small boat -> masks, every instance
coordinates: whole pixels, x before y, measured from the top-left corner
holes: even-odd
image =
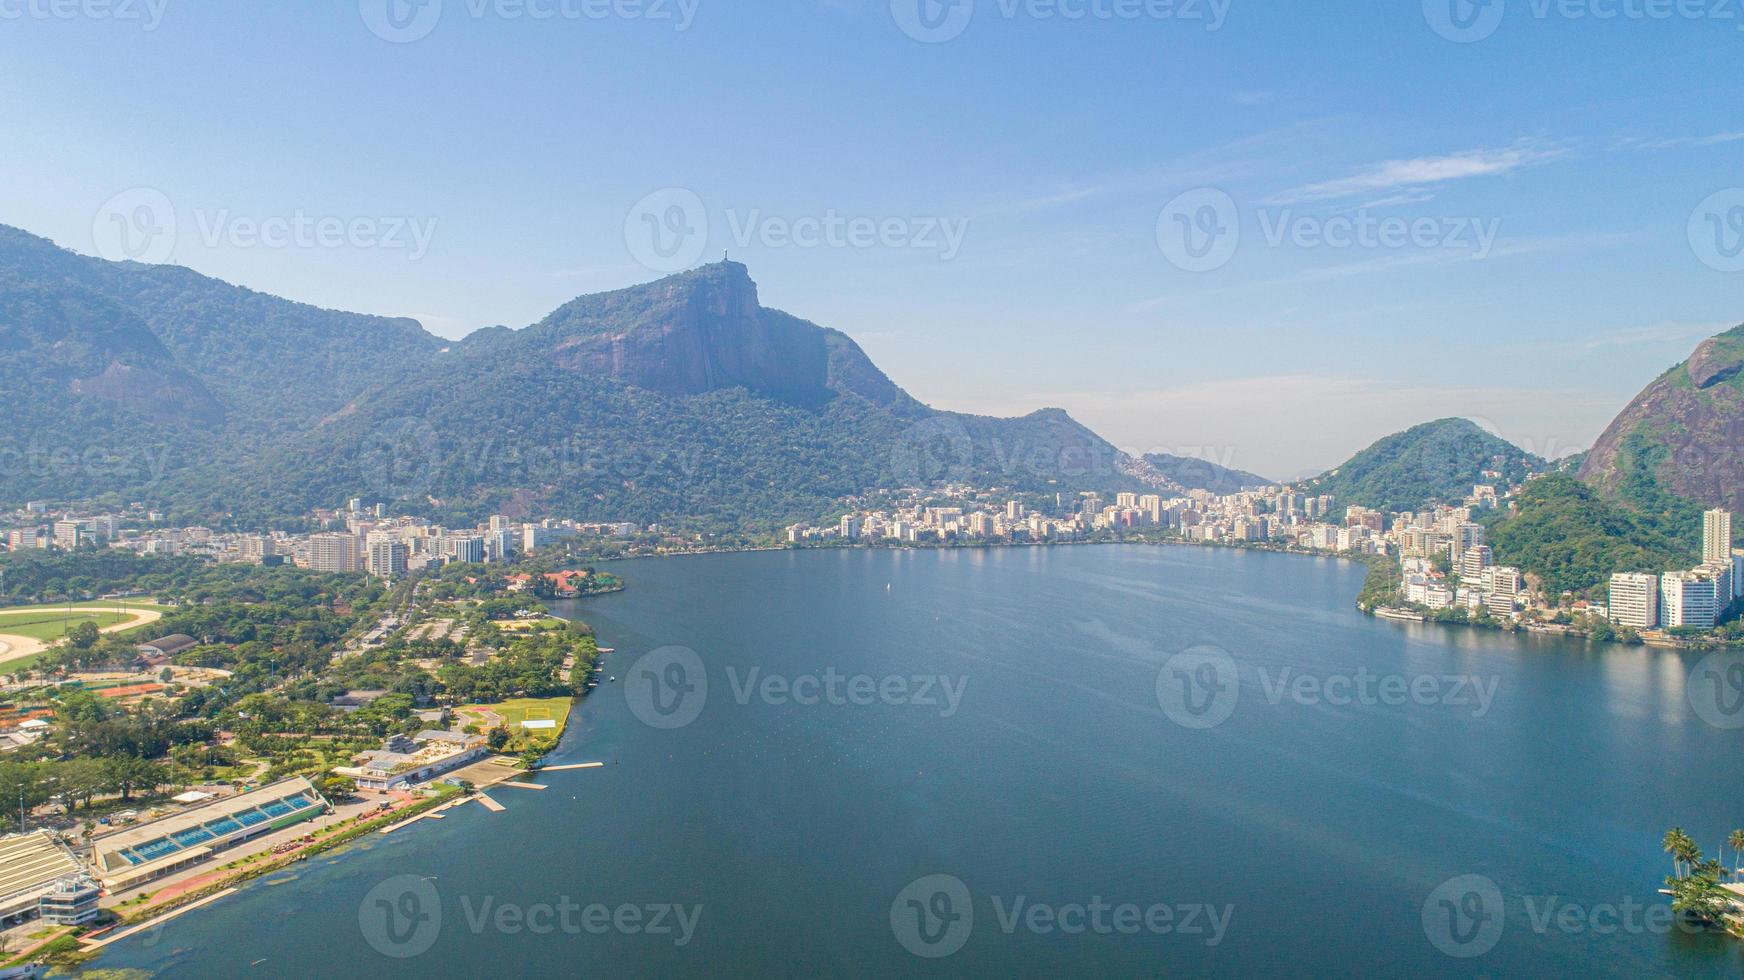
[[[615,683],[617,679],[614,675],[609,678],[609,681]]]

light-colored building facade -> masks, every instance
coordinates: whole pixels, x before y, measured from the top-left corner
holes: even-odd
[[[1658,575],[1639,573],[1620,573],[1612,575],[1608,605],[1609,621],[1615,625],[1641,630],[1657,628],[1660,618],[1660,584]]]

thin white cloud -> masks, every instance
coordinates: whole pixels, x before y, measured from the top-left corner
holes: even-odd
[[[1505,175],[1557,156],[1560,151],[1527,144],[1498,149],[1477,149],[1446,155],[1384,161],[1350,176],[1308,185],[1281,196],[1280,203],[1320,201],[1405,188],[1424,188],[1467,179]]]
[[[1702,148],[1744,141],[1744,132],[1724,132],[1702,136],[1661,138],[1633,137],[1622,138],[1618,143],[1619,148],[1634,150],[1662,150],[1669,149]]]

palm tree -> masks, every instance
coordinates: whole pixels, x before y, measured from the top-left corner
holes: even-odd
[[[1744,856],[1744,830],[1733,830],[1728,839],[1728,845],[1734,849],[1734,861],[1737,862]],[[1734,869],[1734,877],[1736,874],[1736,869]]]
[[[1672,856],[1674,869],[1674,877],[1682,877],[1681,856],[1684,850],[1684,842],[1689,839],[1681,827],[1674,827],[1667,831],[1662,840],[1662,846],[1664,851]]]

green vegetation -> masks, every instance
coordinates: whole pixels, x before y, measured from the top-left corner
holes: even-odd
[[[10,610],[0,610],[0,635],[17,636],[47,642],[60,640],[77,626],[88,623],[92,629],[100,630],[134,620],[138,617],[116,612],[100,611],[83,612],[61,607],[40,607],[32,611],[17,613]]]
[[[1519,567],[1552,594],[1567,592],[1592,596],[1603,591],[1613,573],[1687,568],[1699,561],[1700,509],[1665,507],[1656,512],[1640,511],[1602,499],[1595,491],[1568,475],[1556,474],[1531,481],[1518,497],[1516,514],[1497,513],[1489,518],[1487,538],[1499,563]]]
[[[1738,914],[1738,898],[1721,886],[1721,879],[1727,875],[1719,860],[1704,859],[1702,851],[1683,829],[1674,827],[1667,832],[1662,842],[1664,850],[1672,857],[1673,873],[1664,880],[1672,895],[1672,909],[1688,922],[1714,928],[1727,928],[1728,918]]]
[[[1340,506],[1356,505],[1389,511],[1414,510],[1431,501],[1456,503],[1469,495],[1474,485],[1493,483],[1508,487],[1549,466],[1544,461],[1491,434],[1467,419],[1442,419],[1385,438],[1352,457],[1346,464],[1307,483],[1308,492],[1335,495]],[[1500,477],[1485,476],[1486,471],[1500,473]]]
[[[1402,589],[1402,568],[1398,559],[1390,556],[1371,556],[1364,559],[1368,567],[1368,573],[1362,590],[1357,600],[1357,606],[1365,612],[1372,612],[1378,608],[1404,606]]]

